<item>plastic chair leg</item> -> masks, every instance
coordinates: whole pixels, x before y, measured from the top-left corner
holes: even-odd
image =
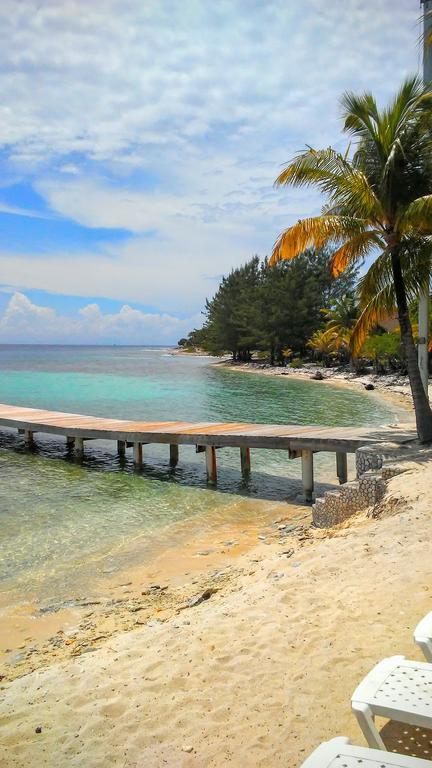
[[[369,706],[363,703],[352,702],[352,709],[357,718],[360,727],[366,739],[369,746],[376,749],[386,750],[386,747],[376,727],[372,711]]]

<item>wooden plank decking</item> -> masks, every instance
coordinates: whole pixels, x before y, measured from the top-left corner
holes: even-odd
[[[148,443],[162,443],[170,445],[170,464],[178,462],[178,445],[195,445],[206,453],[207,469],[210,482],[216,482],[216,463],[215,448],[234,447],[240,448],[242,470],[247,474],[250,470],[250,448],[258,448],[282,450],[288,451],[290,458],[302,457],[303,463],[303,475],[305,494],[310,498],[313,487],[313,453],[320,451],[336,452],[339,478],[344,481],[346,473],[346,453],[352,453],[363,445],[384,442],[403,443],[415,438],[415,431],[412,425],[402,425],[358,428],[244,423],[239,422],[223,423],[204,422],[196,423],[178,421],[148,422],[113,419],[0,404],[0,426],[16,428],[25,433],[26,442],[31,443],[36,432],[65,436],[69,445],[74,445],[78,455],[82,453],[85,439],[117,440],[119,453],[123,453],[128,445],[133,444],[135,463],[140,464],[142,459],[142,445]]]

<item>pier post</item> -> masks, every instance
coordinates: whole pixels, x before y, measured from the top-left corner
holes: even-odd
[[[240,447],[240,452],[241,470],[243,477],[249,477],[251,469],[250,452],[250,447]]]
[[[34,435],[33,431],[29,430],[24,430],[24,438],[25,446],[28,448],[32,447],[34,443]]]
[[[340,484],[343,484],[347,482],[347,453],[336,452],[336,462],[337,474]]]
[[[118,440],[117,443],[117,450],[118,454],[121,458],[125,456],[126,446],[126,441],[122,440]]]
[[[311,503],[312,501],[314,487],[313,470],[313,451],[305,449],[302,452],[302,475],[303,489],[306,502]]]
[[[75,438],[72,436],[66,436],[66,445],[68,449],[72,449],[74,447],[75,443]]]
[[[138,442],[134,442],[133,445],[133,455],[134,465],[139,468],[142,464],[142,443]]]
[[[215,447],[211,446],[205,446],[206,461],[207,479],[210,484],[216,484],[217,480],[217,470],[216,455],[216,451]]]
[[[179,448],[177,444],[170,444],[170,463],[171,467],[173,467],[177,466],[179,458]]]
[[[84,454],[84,439],[81,437],[75,437],[74,442],[74,451],[76,456],[80,458],[82,458]]]

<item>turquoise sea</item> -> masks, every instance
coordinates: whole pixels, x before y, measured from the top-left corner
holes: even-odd
[[[203,530],[211,530],[227,520],[259,521],[268,500],[294,501],[300,492],[300,461],[288,461],[287,455],[274,451],[252,451],[252,476],[246,483],[240,475],[238,450],[224,449],[218,451],[219,480],[217,490],[206,487],[204,458],[191,447],[180,447],[180,463],[174,470],[169,467],[168,446],[145,446],[143,471],[134,473],[131,456],[122,464],[111,443],[89,443],[82,466],[67,458],[64,439],[37,435],[37,451],[27,454],[16,431],[0,431],[0,527],[0,594],[3,604],[8,602],[8,595],[20,595],[23,599],[64,597],[85,586],[90,579],[148,558],[172,545],[180,523],[194,519]],[[280,423],[342,425],[384,424],[398,419],[402,412],[372,394],[282,377],[273,378],[223,369],[209,358],[173,355],[169,349],[138,347],[0,346],[0,402],[103,416],[147,420],[246,421]],[[316,477],[322,483],[335,482],[334,458],[321,453],[316,462]]]

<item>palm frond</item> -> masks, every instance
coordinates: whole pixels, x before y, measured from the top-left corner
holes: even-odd
[[[362,307],[366,306],[374,295],[382,290],[388,285],[391,284],[393,279],[390,254],[384,249],[371,265],[368,270],[360,279],[358,283],[357,289],[360,305]]]
[[[368,217],[379,219],[383,214],[380,202],[362,170],[355,168],[348,158],[347,154],[343,155],[330,148],[322,150],[317,150],[310,148],[296,156],[284,169],[275,181],[276,186],[286,185],[299,186],[317,186],[328,198],[328,206],[332,208],[343,208],[346,214]]]
[[[422,80],[417,74],[406,79],[403,83],[389,107],[383,111],[381,122],[386,125],[389,146],[391,146],[396,139],[400,137],[400,133],[406,129],[407,119],[411,116],[412,112],[418,109],[423,109],[423,105],[422,100],[427,97]]]
[[[328,174],[341,174],[345,173],[348,162],[343,156],[336,152],[331,147],[321,150],[316,150],[309,146],[305,151],[298,153],[294,159],[290,161],[276,179],[275,186],[287,185],[300,186],[305,186],[318,183],[327,178]]]
[[[342,111],[342,115],[344,119],[344,131],[354,136],[359,140],[373,139],[376,143],[378,136],[377,126],[378,128],[379,115],[376,102],[372,94],[368,93],[358,96],[350,91],[348,91],[343,94],[341,101]]]
[[[389,284],[373,295],[370,300],[363,309],[352,331],[349,345],[353,356],[358,356],[368,334],[383,318],[394,312],[395,305],[393,285]]]
[[[398,222],[399,228],[405,233],[412,231],[420,231],[428,234],[432,233],[432,194],[417,198],[409,204],[403,212]]]
[[[290,260],[303,252],[309,247],[313,247],[318,250],[329,242],[336,242],[345,239],[350,239],[364,231],[365,225],[363,220],[350,217],[329,214],[300,220],[281,234],[274,246],[269,262],[270,266],[282,260]]]
[[[347,241],[334,252],[330,261],[330,269],[333,277],[337,277],[341,275],[350,264],[365,258],[374,246],[382,248],[385,247],[385,243],[375,230],[367,230],[357,234]]]
[[[358,286],[358,296],[362,312],[353,330],[350,343],[351,350],[354,355],[358,354],[365,340],[366,336],[381,320],[394,312],[396,305],[390,255],[387,251],[383,251],[360,280]],[[417,298],[419,291],[429,285],[430,263],[430,252],[431,244],[426,245],[423,238],[419,238],[417,244],[415,258],[409,249],[413,247],[412,240],[409,244],[410,248],[406,246],[401,258],[406,293],[409,303]]]

